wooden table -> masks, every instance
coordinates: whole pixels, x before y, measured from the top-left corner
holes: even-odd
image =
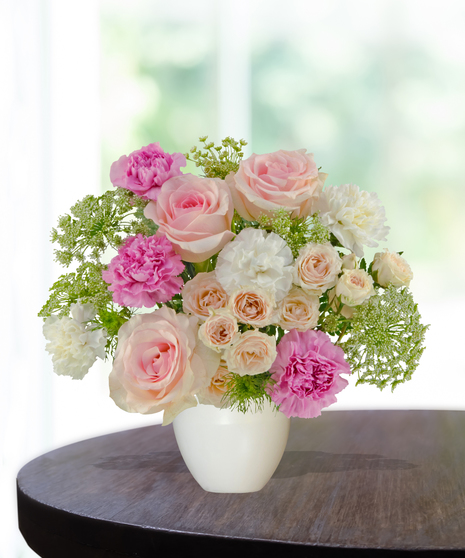
[[[20,529],[27,542],[40,556],[48,558],[196,557],[209,558],[367,556],[465,556],[465,412],[439,411],[333,411],[311,420],[294,419],[286,452],[273,478],[261,492],[249,494],[217,494],[204,492],[191,477],[178,451],[171,427],[154,426],[116,433],[66,446],[35,459],[22,468],[18,476],[18,504]]]

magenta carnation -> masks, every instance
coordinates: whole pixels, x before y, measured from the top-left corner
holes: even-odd
[[[152,236],[148,237],[138,234],[137,236],[127,238],[124,244],[119,248],[118,255],[112,259],[107,270],[102,271],[102,279],[111,285],[107,288],[113,292],[113,301],[121,305],[140,308],[144,306],[149,308],[169,300],[176,294],[180,292],[183,282],[182,278],[177,277],[184,269],[185,265],[181,261],[181,257],[175,253],[171,242],[164,236]]]
[[[344,357],[344,351],[339,347],[334,345],[326,333],[315,330],[303,331],[292,330],[283,336],[277,348],[277,357],[270,369],[272,379],[277,382],[270,389],[270,394],[273,401],[280,406],[280,410],[288,417],[295,416],[303,418],[313,418],[320,415],[322,408],[329,406],[337,401],[335,395],[347,386],[349,382],[340,376],[341,373],[350,373],[350,368]]]
[[[110,175],[110,179],[114,186],[122,187],[131,191],[144,199],[156,201],[162,185],[168,179],[182,174],[180,167],[186,166],[186,159],[184,155],[180,153],[169,154],[164,152],[158,142],[149,145],[133,152],[128,156],[123,155],[115,162],[111,166]]]

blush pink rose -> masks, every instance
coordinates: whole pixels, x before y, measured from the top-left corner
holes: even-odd
[[[249,288],[247,287],[233,292],[230,298],[228,306],[230,310],[239,321],[244,324],[248,324],[259,328],[269,325],[273,322],[274,316],[274,308],[275,304],[274,297],[270,295],[267,291],[257,288]]]
[[[185,283],[182,291],[183,303],[183,311],[188,314],[192,314],[202,320],[207,319],[210,314],[209,309],[216,310],[227,307],[228,303],[228,296],[224,289],[216,278],[216,271],[205,273],[199,273],[192,279]]]
[[[164,183],[156,203],[150,202],[145,209],[144,213],[146,217],[153,220],[159,227],[159,233],[165,234],[184,261],[198,263],[206,260],[221,250],[234,236],[231,227],[234,209],[229,188],[223,180],[217,179],[201,178],[191,174],[186,174],[171,179]]]
[[[110,171],[110,179],[113,185],[119,187],[127,189],[131,191],[144,199],[156,200],[164,182],[170,178],[182,174],[180,167],[186,166],[186,160],[184,155],[180,153],[169,154],[164,152],[158,142],[149,145],[133,152],[129,156],[123,155],[117,161],[112,164]]]
[[[198,326],[196,318],[184,316],[165,306],[153,312],[134,316],[120,328],[118,335],[118,343],[110,379],[110,395],[118,406],[126,411],[147,414],[164,411],[163,424],[168,424],[183,410],[197,405],[194,394],[208,386],[220,363],[220,354],[209,349],[198,339]]]
[[[285,208],[291,212],[293,217],[301,217],[309,215],[315,211],[314,207],[322,190],[327,174],[319,173],[312,154],[307,154],[305,148],[294,151],[286,151],[282,150],[272,153],[259,155],[253,154],[247,159],[242,161],[236,174],[230,174],[225,178],[230,187],[236,209],[243,218],[250,221],[256,220],[262,213],[271,216],[273,212],[281,208]]]
[[[212,312],[212,315],[199,327],[199,337],[206,346],[218,352],[222,349],[224,349],[230,345],[239,338],[237,319],[225,309],[221,309]]]
[[[224,353],[224,358],[230,371],[241,376],[260,374],[269,370],[276,357],[276,338],[256,330],[249,330],[244,333],[231,345],[227,347]]]
[[[279,410],[289,417],[313,418],[320,415],[322,408],[329,406],[337,401],[335,395],[344,389],[348,384],[347,380],[341,377],[341,373],[351,373],[349,365],[344,358],[344,350],[332,343],[330,338],[326,333],[316,330],[310,330],[303,332],[293,330],[283,336],[277,348],[277,357],[270,369],[272,379],[276,382],[270,389],[271,399],[279,406]]]
[[[336,249],[329,242],[324,244],[309,243],[300,249],[299,255],[294,264],[294,283],[302,288],[309,294],[320,296],[322,293],[336,285],[340,271],[341,271],[342,261]]]
[[[300,331],[304,331],[315,328],[318,324],[319,316],[319,296],[308,294],[301,288],[294,286],[279,304],[278,311],[278,324],[285,330],[289,330],[296,329]]]

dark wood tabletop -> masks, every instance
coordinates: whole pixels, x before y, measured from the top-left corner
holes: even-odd
[[[52,451],[28,463],[18,474],[18,504],[20,529],[28,544],[41,556],[47,558],[197,557],[246,558],[250,557],[405,556],[412,557],[465,555],[465,411],[381,411],[326,411],[318,419],[294,419],[286,452],[274,476],[262,491],[249,494],[216,494],[203,491],[189,473],[179,453],[171,426],[155,426],[121,432],[87,440]]]

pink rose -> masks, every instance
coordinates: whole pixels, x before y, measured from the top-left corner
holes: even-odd
[[[326,333],[316,330],[310,330],[303,332],[293,330],[283,336],[278,346],[278,355],[270,370],[272,377],[276,382],[270,389],[271,399],[279,406],[279,410],[289,417],[313,418],[320,415],[322,408],[329,406],[337,401],[335,395],[344,389],[349,383],[339,374],[350,373],[349,365],[344,358],[344,351],[332,343],[330,338]]]
[[[191,174],[187,174],[169,179],[164,183],[156,203],[150,202],[145,209],[144,215],[159,225],[159,233],[166,235],[185,262],[202,262],[219,252],[234,236],[231,230],[231,226],[234,210],[230,191],[225,182],[219,179],[200,178]]]
[[[186,160],[184,155],[180,153],[169,154],[164,152],[157,142],[149,145],[133,152],[128,156],[123,155],[117,161],[112,164],[110,172],[110,179],[113,185],[119,187],[127,189],[131,191],[144,199],[156,200],[161,187],[165,181],[172,177],[177,176],[182,174],[180,167],[186,166]]]
[[[183,282],[182,278],[177,276],[184,270],[184,266],[179,255],[174,252],[172,244],[163,236],[153,236],[147,237],[139,234],[134,237],[128,237],[118,251],[118,255],[112,259],[107,270],[102,271],[102,279],[111,285],[107,288],[113,292],[113,301],[121,305],[140,308],[145,306],[149,308],[153,307],[158,303],[169,301],[176,294],[180,292]]]
[[[110,379],[110,395],[118,406],[126,411],[147,414],[164,411],[164,424],[168,424],[182,411],[197,404],[194,394],[209,385],[220,364],[220,355],[206,347],[198,338],[198,327],[196,318],[178,314],[165,306],[151,313],[135,315],[119,329],[118,343]]]
[[[217,310],[221,308],[226,308],[228,303],[228,296],[221,285],[216,278],[216,271],[205,273],[199,273],[192,279],[185,283],[182,291],[183,303],[183,311],[188,314],[192,314],[202,320],[204,320],[210,316],[209,309]]]
[[[286,151],[282,150],[272,153],[259,155],[253,154],[247,159],[242,161],[236,174],[230,174],[225,178],[230,187],[236,209],[243,218],[250,221],[256,220],[262,213],[270,216],[275,211],[283,207],[291,211],[293,217],[301,217],[309,215],[315,211],[314,206],[318,199],[327,176],[325,173],[319,173],[312,154],[307,154],[305,148],[295,151]]]

